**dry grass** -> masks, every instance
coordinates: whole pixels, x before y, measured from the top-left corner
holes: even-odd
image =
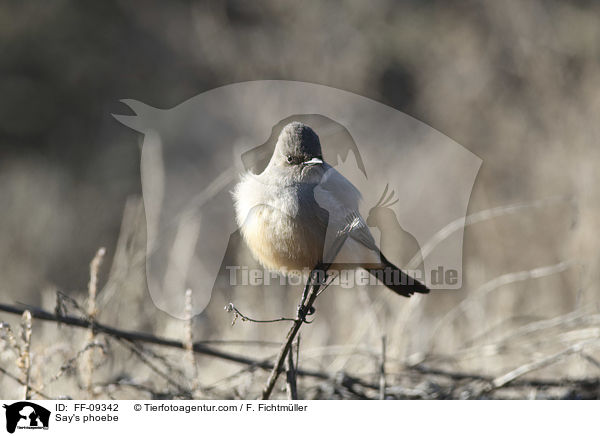
[[[541,320],[536,318],[506,319],[499,325],[478,329],[450,352],[441,351],[444,335],[463,324],[488,326],[481,312],[494,293],[517,282],[535,280],[559,274],[577,264],[563,262],[558,264],[500,276],[481,285],[436,321],[432,334],[417,353],[411,343],[394,334],[395,329],[385,326],[390,321],[409,332],[419,328],[428,296],[419,299],[399,300],[383,292],[373,295],[357,288],[355,295],[334,295],[351,291],[331,288],[318,298],[314,325],[304,326],[302,346],[298,353],[299,369],[320,372],[318,377],[297,375],[298,398],[596,398],[600,384],[594,374],[578,370],[583,365],[599,369],[600,316],[595,313],[595,304],[582,305],[572,312]],[[25,396],[59,398],[252,398],[258,396],[268,374],[258,366],[260,362],[273,362],[283,336],[282,326],[257,324],[240,312],[229,316],[220,308],[219,313],[209,307],[210,322],[221,325],[204,345],[229,353],[247,355],[255,364],[239,366],[194,350],[194,317],[187,321],[166,320],[163,326],[154,326],[154,333],[179,340],[182,345],[177,349],[121,338],[117,335],[91,329],[75,329],[69,325],[35,321],[32,328],[31,314],[25,310],[18,340],[7,323],[2,324],[2,372],[6,375],[0,383],[9,398]],[[113,312],[121,305],[118,291],[108,301],[101,299],[122,273],[115,264],[101,291],[96,290],[103,252],[101,248],[91,262],[87,307],[58,293],[55,314],[72,315],[96,323],[121,324]],[[338,344],[322,342],[324,329],[345,321],[326,319],[328,302],[351,298],[355,301],[349,313],[353,326]],[[122,235],[136,233],[143,215],[127,213],[132,218],[123,222],[121,244],[131,239]],[[290,378],[282,377],[274,393],[275,397],[291,396]],[[129,248],[128,260],[117,256],[117,260],[131,266],[133,259],[141,259],[144,247],[141,243],[136,249]],[[403,316],[390,319],[386,313],[388,304],[403,305]],[[234,295],[236,304],[253,308],[250,295]],[[128,307],[127,318],[143,317],[145,307]],[[287,309],[293,312],[296,295],[290,290]],[[232,315],[246,322],[231,325]],[[191,291],[183,293],[189,307]],[[391,339],[382,339],[382,332],[390,332]],[[133,201],[127,208],[138,208]]]

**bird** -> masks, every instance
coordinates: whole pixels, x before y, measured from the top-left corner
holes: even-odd
[[[249,171],[242,175],[232,191],[236,220],[243,239],[253,256],[265,268],[278,271],[285,275],[296,274],[304,269],[312,270],[319,265],[334,265],[346,268],[363,268],[376,277],[388,288],[399,295],[409,297],[415,293],[428,293],[429,289],[422,283],[406,274],[386,258],[377,245],[365,221],[359,213],[360,192],[350,181],[324,160],[319,136],[311,127],[295,120],[283,127],[278,137],[275,148],[266,168],[259,175]]]

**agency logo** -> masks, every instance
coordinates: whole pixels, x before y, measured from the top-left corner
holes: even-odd
[[[232,194],[239,182],[259,175],[253,189],[238,193],[237,204],[245,207],[241,221],[251,224],[255,212],[265,213],[265,206],[274,207],[280,215],[295,214],[294,202],[285,202],[285,195],[278,195],[282,204],[265,203],[270,184],[264,174],[271,160],[279,156],[276,145],[284,127],[296,121],[309,126],[319,137],[322,151],[312,163],[323,161],[328,165],[314,165],[310,171],[324,170],[311,193],[300,197],[311,204],[301,209],[320,231],[324,247],[287,244],[302,254],[313,253],[315,258],[325,258],[328,251],[336,252],[335,262],[345,265],[378,263],[381,259],[371,257],[377,246],[389,261],[432,289],[460,289],[462,285],[462,257],[463,227],[452,225],[464,219],[475,178],[482,163],[481,159],[437,130],[391,107],[349,92],[316,84],[286,81],[257,81],[233,84],[205,92],[169,109],[156,109],[138,101],[122,100],[135,114],[114,116],[123,124],[144,134],[140,166],[147,231],[146,264],[147,283],[152,299],[158,308],[178,318],[189,317],[183,296],[185,289],[192,289],[193,315],[202,313],[216,291],[228,296],[231,286],[281,286],[263,281],[254,285],[256,276],[266,276],[249,247],[247,237],[242,237]],[[328,250],[348,216],[360,217],[360,232],[354,232],[338,250]],[[347,208],[342,211],[328,199],[332,194]],[[274,228],[258,226],[256,235],[268,235]],[[286,181],[287,174],[275,172],[274,176]],[[355,270],[344,266],[343,272]]]
[[[6,419],[6,429],[8,433],[14,433],[16,429],[27,429],[25,430],[41,429],[48,430],[50,417],[51,412],[45,408],[32,402],[25,401],[21,401],[8,405],[4,404]]]

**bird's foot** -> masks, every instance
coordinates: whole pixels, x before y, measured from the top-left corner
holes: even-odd
[[[297,312],[297,318],[302,320],[302,321],[306,323],[310,323],[313,321],[308,321],[306,320],[306,316],[313,315],[315,312],[315,308],[311,306],[312,307],[307,307],[302,304],[298,305]]]

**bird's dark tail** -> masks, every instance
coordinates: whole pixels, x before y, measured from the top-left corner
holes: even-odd
[[[392,263],[381,253],[380,256],[381,260],[381,264],[377,265],[368,265],[363,267],[370,272],[369,273],[375,277],[387,287],[398,295],[409,297],[415,293],[427,294],[431,291],[423,284],[405,273]]]

